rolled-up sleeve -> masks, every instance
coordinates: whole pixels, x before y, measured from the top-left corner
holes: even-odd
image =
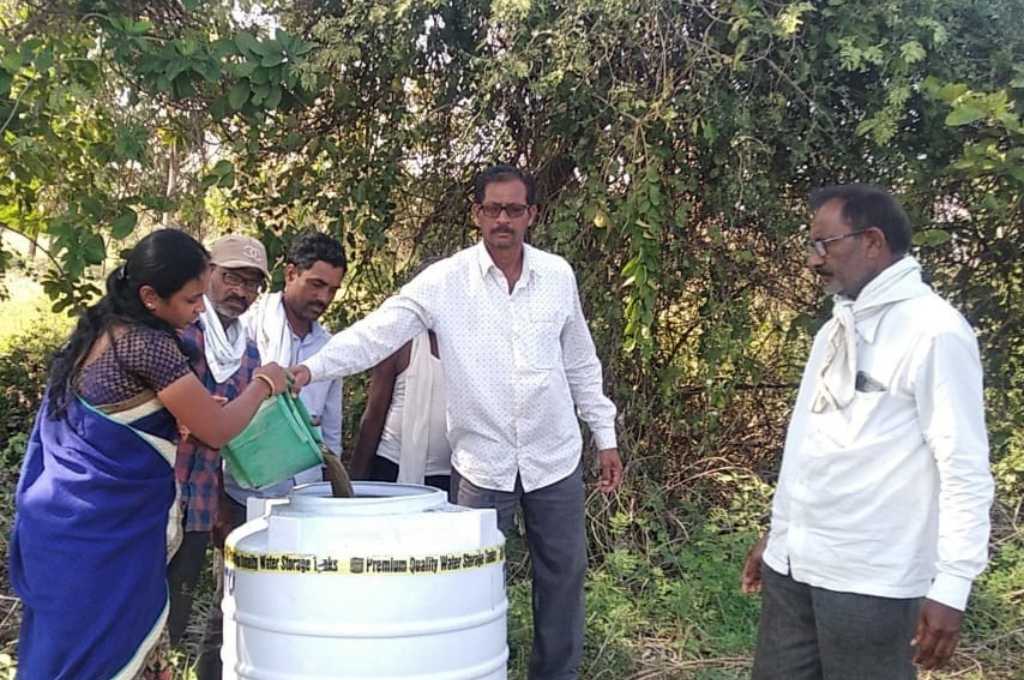
[[[959,610],[965,609],[973,581],[986,567],[990,526],[989,511],[993,500],[994,486],[989,467],[989,449],[984,417],[982,370],[976,339],[966,330],[945,332],[934,337],[918,367],[914,388],[921,428],[936,463],[940,481],[937,554],[937,575],[928,594],[928,598]]]
[[[389,298],[377,309],[359,321],[333,336],[320,351],[302,363],[309,369],[312,381],[340,378],[370,369],[392,354],[413,338],[431,327],[431,318],[421,300],[416,299],[417,289],[411,288]]]

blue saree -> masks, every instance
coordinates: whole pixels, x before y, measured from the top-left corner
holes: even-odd
[[[23,680],[132,680],[142,669],[147,653],[157,642],[167,615],[166,564],[170,534],[169,514],[175,503],[174,463],[176,423],[150,391],[110,414],[103,413],[80,399],[73,400],[64,419],[50,419],[45,397],[31,436],[16,493],[16,514],[10,553],[12,585],[24,604],[18,651],[18,679]]]

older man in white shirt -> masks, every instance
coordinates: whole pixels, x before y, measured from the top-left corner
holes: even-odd
[[[808,264],[836,297],[832,319],[816,335],[789,427],[769,533],[750,551],[741,582],[745,592],[763,591],[763,607],[753,676],[755,680],[900,680],[916,677],[915,663],[926,670],[942,666],[954,652],[972,582],[986,566],[993,484],[989,470],[982,387],[982,370],[975,335],[963,317],[922,282],[920,265],[907,254],[911,239],[910,220],[892,196],[875,186],[849,185],[822,189],[812,194],[813,219]]]
[[[511,532],[516,504],[523,508],[533,567],[534,644],[529,673],[532,680],[567,680],[577,677],[583,648],[584,606],[583,586],[586,564],[584,490],[581,467],[582,440],[576,413],[589,425],[601,467],[600,489],[608,493],[618,487],[623,473],[615,441],[615,407],[603,393],[601,367],[583,314],[572,268],[561,258],[524,244],[525,233],[537,214],[533,180],[513,167],[495,166],[477,176],[472,217],[482,234],[482,242],[428,268],[369,316],[332,338],[323,351],[295,369],[297,384],[368,370],[426,329],[436,333],[446,381],[448,432],[460,504],[497,509],[500,529]]]

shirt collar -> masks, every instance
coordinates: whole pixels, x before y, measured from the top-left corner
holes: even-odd
[[[276,304],[280,307],[280,314],[286,329],[292,338],[300,342],[308,342],[309,340],[318,339],[324,336],[330,337],[330,335],[317,320],[312,321],[310,332],[303,338],[298,335],[291,326],[284,309],[283,292],[278,292],[271,295],[277,296]],[[268,303],[273,304],[273,300],[268,299]]]
[[[313,321],[311,325],[311,330],[306,336],[301,337],[294,331],[286,317],[285,322],[288,331],[293,339],[303,344],[312,341],[321,339],[325,336],[329,337],[329,334],[318,321]]]
[[[877,334],[880,323],[885,313],[889,308],[889,306],[878,309],[877,313],[871,315],[856,322],[856,331],[867,343],[873,343]]]
[[[477,245],[477,259],[480,270],[481,277],[486,278],[491,269],[498,270],[497,266],[493,261],[482,239]],[[533,253],[534,248],[528,244],[523,243],[523,272],[528,273],[532,276],[539,274],[536,264],[536,257]]]

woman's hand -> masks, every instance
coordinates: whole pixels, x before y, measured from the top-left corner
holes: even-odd
[[[287,370],[276,363],[270,362],[257,369],[254,373],[254,380],[258,380],[269,387],[272,387],[271,396],[283,393],[289,389],[290,377]],[[258,376],[265,376],[266,379],[258,378]],[[267,385],[267,380],[270,380],[271,385]]]

